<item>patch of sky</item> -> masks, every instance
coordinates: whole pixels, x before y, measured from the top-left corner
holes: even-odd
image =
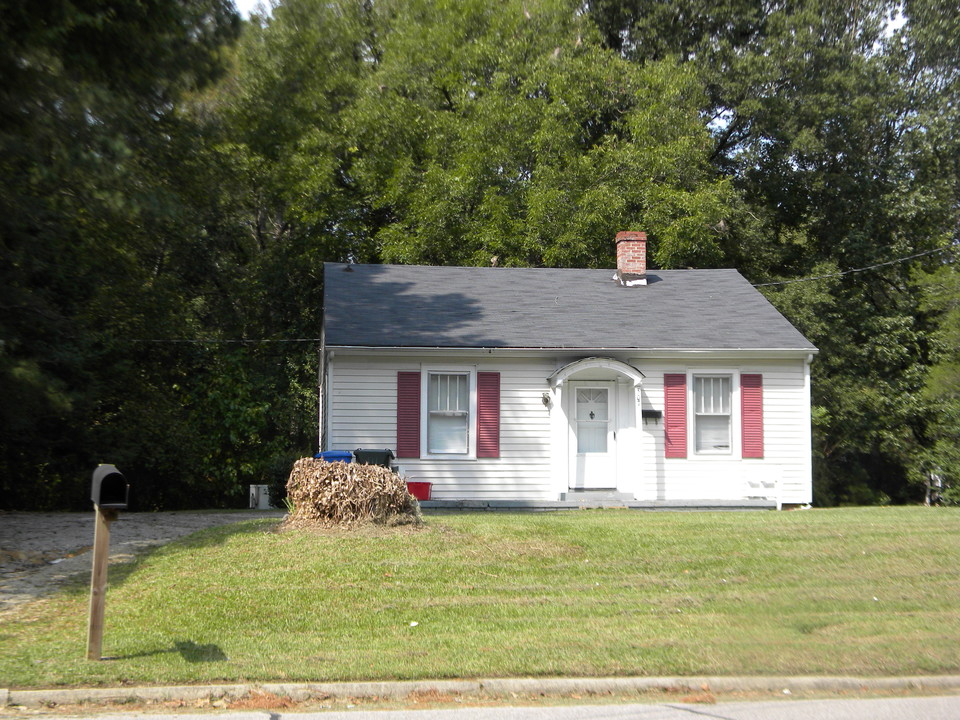
[[[252,13],[265,17],[269,17],[272,12],[273,6],[271,2],[262,0],[233,0],[237,10],[244,19],[249,19]]]

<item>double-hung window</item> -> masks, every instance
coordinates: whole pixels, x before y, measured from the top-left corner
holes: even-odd
[[[697,454],[730,454],[732,446],[732,378],[728,375],[693,375],[694,426],[695,450]]]
[[[432,454],[454,454],[467,455],[470,451],[470,424],[471,376],[469,372],[429,372],[427,382],[427,453]]]
[[[764,458],[764,413],[763,378],[762,373],[718,370],[713,372],[664,373],[664,456],[668,458],[687,458],[689,450],[696,456],[712,456],[725,455],[731,458]]]
[[[397,371],[397,458],[428,458],[469,460],[500,457],[500,373],[496,371],[480,371],[473,367],[435,367]]]

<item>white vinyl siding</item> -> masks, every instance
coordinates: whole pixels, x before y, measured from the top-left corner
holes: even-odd
[[[396,449],[397,371],[420,371],[424,385],[429,372],[460,372],[468,363],[478,371],[500,372],[500,458],[489,458],[452,454],[427,456],[427,433],[421,433],[422,458],[401,458],[393,462],[409,480],[433,482],[432,499],[523,500],[557,499],[551,483],[550,412],[542,401],[546,377],[556,368],[552,359],[520,358],[497,358],[468,361],[458,357],[455,362],[441,364],[437,357],[417,357],[383,358],[366,355],[351,356],[339,350],[333,362],[337,366],[332,391],[327,391],[330,404],[329,449],[353,450],[359,447]],[[475,409],[468,420],[471,438],[476,435]],[[428,400],[424,395],[420,412],[427,414]]]
[[[657,470],[645,475],[635,494],[638,499],[663,501],[682,500],[736,499],[758,494],[756,487],[766,492],[774,486],[782,503],[803,504],[812,502],[812,484],[809,395],[803,359],[791,360],[770,360],[740,364],[739,372],[761,374],[763,378],[764,459],[740,459],[739,430],[736,426],[739,416],[739,373],[733,377],[731,392],[734,419],[732,453],[725,455],[695,455],[684,461],[664,462],[663,421],[641,424],[642,441],[639,453],[643,458],[651,459]],[[646,375],[643,387],[643,408],[663,410],[663,374],[688,372],[692,375],[714,375],[716,365],[707,361],[645,363],[641,360],[632,360]],[[688,405],[688,417],[695,409]]]
[[[683,360],[639,358],[625,353],[616,358],[637,367],[645,376],[638,392],[630,382],[617,383],[617,444],[619,452],[617,489],[644,501],[735,500],[775,491],[783,503],[802,504],[812,502],[809,379],[802,359],[747,361],[708,358]],[[424,385],[428,372],[462,372],[464,367],[500,373],[500,458],[479,458],[452,454],[394,461],[409,479],[433,482],[433,498],[455,500],[555,500],[567,489],[570,428],[562,398],[564,389],[550,390],[545,378],[576,357],[545,352],[542,357],[515,357],[503,352],[490,356],[450,356],[451,363],[438,354],[421,356],[355,353],[337,349],[324,391],[328,432],[326,449],[396,448],[397,371],[421,371]],[[685,460],[664,461],[663,418],[641,421],[640,409],[663,411],[663,373],[688,373],[688,397],[692,396],[692,375],[727,375],[731,377],[732,448],[726,455],[692,455]],[[764,459],[739,459],[739,373],[757,373],[763,375]],[[475,434],[475,416],[471,414],[469,433]],[[421,433],[421,446],[426,451],[427,435]],[[425,414],[428,400],[424,395],[421,410]],[[688,400],[688,417],[695,409]]]

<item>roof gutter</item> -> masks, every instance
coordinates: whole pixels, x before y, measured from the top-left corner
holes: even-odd
[[[626,347],[546,347],[542,346],[518,347],[477,347],[455,346],[382,346],[360,345],[327,345],[327,351],[337,350],[347,352],[381,352],[387,350],[403,353],[446,353],[455,352],[480,354],[537,352],[568,353],[607,352],[628,353],[638,356],[654,356],[675,355],[679,356],[714,355],[727,353],[735,355],[750,355],[760,357],[797,357],[810,358],[819,353],[819,349],[811,346],[798,348],[682,348],[660,347],[648,348]]]

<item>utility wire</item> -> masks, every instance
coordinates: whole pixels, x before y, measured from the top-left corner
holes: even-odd
[[[132,339],[128,342],[141,343],[176,344],[250,344],[273,343],[310,343],[321,342],[321,338],[294,338],[290,339]]]
[[[856,268],[829,274],[771,282],[750,284],[754,287],[761,287],[782,286],[790,284],[828,279],[871,270],[905,262],[929,255],[945,252],[954,248],[946,247],[931,250],[891,260],[861,268]],[[128,342],[143,343],[172,344],[251,344],[274,343],[314,343],[321,342],[321,338],[293,338],[289,339],[133,339]]]
[[[864,272],[878,268],[905,262],[932,254],[945,252],[953,248],[939,248],[892,260],[861,268],[851,269],[830,274],[772,282],[752,284],[755,287],[781,286],[794,283],[807,282],[843,276],[855,273]]]

